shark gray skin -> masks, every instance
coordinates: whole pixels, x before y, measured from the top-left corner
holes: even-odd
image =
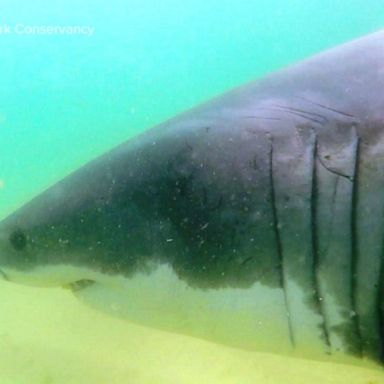
[[[384,30],[340,46],[238,89],[183,114],[128,141],[77,170],[0,222],[0,269],[4,278],[20,283],[42,285],[70,285],[79,297],[101,309],[119,308],[116,313],[131,320],[155,327],[188,334],[235,346],[312,357],[381,363],[383,359],[384,321],[383,298],[384,165]]]

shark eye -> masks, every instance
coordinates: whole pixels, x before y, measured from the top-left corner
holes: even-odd
[[[18,229],[11,233],[9,240],[15,250],[19,251],[23,250],[26,246],[27,244],[27,240],[26,236],[22,231]]]

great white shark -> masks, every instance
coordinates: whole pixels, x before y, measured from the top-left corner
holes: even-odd
[[[384,30],[330,50],[232,91],[141,134],[88,163],[31,200],[0,223],[0,276],[12,282],[35,285],[71,287],[76,296],[95,307],[144,325],[194,336],[237,347],[339,361],[383,362],[384,322]]]

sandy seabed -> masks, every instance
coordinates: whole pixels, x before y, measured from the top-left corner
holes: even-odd
[[[379,384],[384,383],[384,372],[352,366],[312,361],[234,349],[192,338],[158,331],[134,325],[122,320],[110,317],[82,304],[68,291],[61,289],[43,289],[24,287],[1,281],[0,286],[0,384],[155,384],[289,384]]]

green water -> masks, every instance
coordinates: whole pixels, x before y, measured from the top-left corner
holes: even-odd
[[[301,0],[235,1],[203,0],[188,1],[165,0],[160,2],[152,0],[110,1],[86,0],[80,2],[72,0],[37,1],[2,0],[0,7],[0,24],[51,25],[88,25],[96,28],[93,36],[64,36],[0,34],[0,217],[4,216],[39,192],[85,162],[126,139],[157,123],[224,91],[329,47],[380,29],[384,26],[384,12],[382,0]]]

